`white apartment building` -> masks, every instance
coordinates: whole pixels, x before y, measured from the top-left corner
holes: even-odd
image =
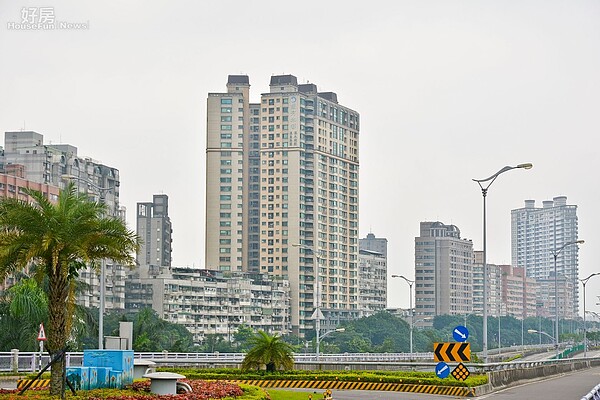
[[[68,181],[72,181],[80,193],[84,193],[93,201],[97,201],[107,205],[109,215],[125,219],[125,208],[119,204],[119,170],[101,163],[91,158],[78,156],[76,147],[66,144],[43,144],[43,135],[32,131],[16,131],[14,132],[5,132],[5,147],[0,162],[7,174],[19,174],[21,178],[34,182],[64,188]],[[106,270],[106,309],[123,309],[125,304],[125,288],[124,284],[126,275],[123,266],[115,265],[109,261],[103,261],[100,267]],[[100,284],[99,273],[90,267],[81,271],[79,277],[90,289],[78,295],[77,302],[82,305],[89,307],[99,307],[100,299]]]
[[[366,317],[386,309],[387,303],[387,259],[382,253],[369,250],[360,249],[359,254],[359,312],[360,317]]]
[[[515,209],[511,211],[511,243],[512,265],[525,268],[527,277],[533,278],[538,281],[545,280],[554,281],[554,253],[567,244],[578,240],[578,228],[577,205],[567,205],[567,196],[558,196],[551,200],[543,201],[541,208],[535,208],[535,200],[526,200],[524,208]],[[566,245],[558,255],[557,260],[557,279],[561,280],[563,276],[569,283],[568,287],[572,288],[573,292],[563,299],[559,297],[559,304],[565,304],[568,309],[564,311],[565,318],[576,318],[578,314],[578,245]],[[545,300],[540,298],[537,303],[545,303]],[[552,291],[549,295],[554,296]]]
[[[126,310],[130,311],[151,307],[165,320],[185,326],[193,334],[195,343],[202,343],[207,334],[219,334],[230,340],[240,325],[244,324],[256,330],[262,330],[271,334],[289,334],[291,329],[289,309],[290,309],[289,282],[282,280],[274,279],[265,274],[225,273],[218,271],[180,267],[170,267],[142,266],[139,270],[131,273],[127,280]]]
[[[209,93],[207,103],[206,248],[206,268],[224,271],[241,271],[265,273],[290,282],[292,331],[301,336],[314,330],[313,314],[319,301],[324,320],[322,326],[327,326],[328,322],[358,318],[359,291],[358,286],[358,167],[359,113],[339,104],[334,92],[318,92],[315,84],[299,84],[294,75],[275,75],[271,77],[269,92],[261,94],[257,102],[251,102],[249,77],[242,75],[229,75],[226,93]]]

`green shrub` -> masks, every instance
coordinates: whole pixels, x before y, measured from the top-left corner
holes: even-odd
[[[179,368],[168,370],[184,375],[189,379],[226,380],[307,380],[312,381],[375,382],[431,385],[450,386],[477,386],[487,383],[487,375],[479,375],[473,374],[464,382],[458,381],[451,377],[444,379],[438,378],[434,372],[402,371],[306,371],[300,370],[269,372],[263,371],[256,371],[242,372],[238,369],[185,369]]]

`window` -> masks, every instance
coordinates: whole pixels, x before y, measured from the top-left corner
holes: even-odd
[[[232,120],[232,116],[221,116],[221,122],[231,122]]]
[[[232,99],[230,98],[221,98],[221,104],[232,104]]]
[[[232,108],[230,107],[221,107],[221,113],[230,113],[232,112]]]

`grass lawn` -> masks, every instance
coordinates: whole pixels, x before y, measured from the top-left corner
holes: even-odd
[[[322,390],[317,390],[315,395],[314,391],[308,392],[296,391],[274,390],[267,390],[270,396],[271,396],[271,400],[305,400],[309,399],[309,395],[312,395],[312,400],[322,399],[324,391]]]

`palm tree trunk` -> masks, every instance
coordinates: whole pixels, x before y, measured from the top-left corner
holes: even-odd
[[[54,353],[65,349],[66,344],[68,337],[67,324],[67,306],[68,290],[67,277],[60,273],[61,269],[59,264],[56,273],[49,275],[49,291],[48,295],[49,301],[49,314],[48,343],[49,349]],[[51,367],[50,395],[64,395],[65,365],[66,361],[64,356]]]

